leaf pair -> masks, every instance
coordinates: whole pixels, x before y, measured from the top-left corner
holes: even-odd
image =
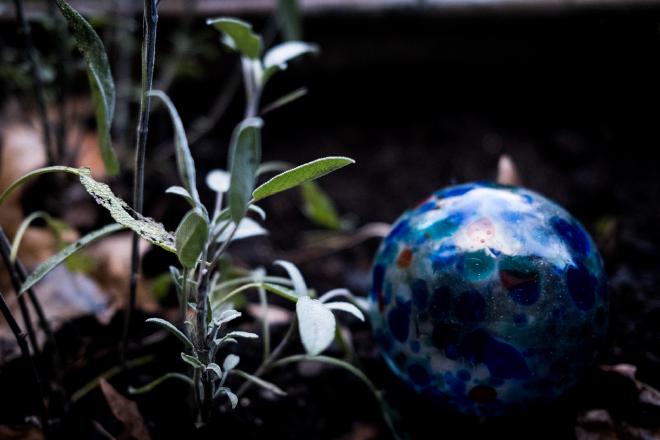
[[[224,44],[241,55],[257,64],[256,73],[257,84],[261,87],[277,72],[287,68],[288,62],[303,55],[320,52],[317,45],[299,41],[288,41],[269,49],[263,56],[263,60],[260,60],[263,52],[263,42],[261,36],[253,32],[251,25],[244,21],[233,18],[222,17],[207,20],[207,24],[213,26],[222,33],[222,40]]]
[[[339,310],[350,313],[364,322],[364,314],[354,305],[346,301],[334,302],[327,301],[339,297],[352,298],[352,294],[346,289],[335,289],[328,292],[317,299],[311,297],[304,280],[299,270],[294,264],[284,261],[276,261],[275,264],[282,266],[287,272],[292,282],[295,292],[298,297],[296,303],[296,312],[300,337],[306,352],[310,355],[317,355],[327,349],[335,337],[336,321],[332,311]]]

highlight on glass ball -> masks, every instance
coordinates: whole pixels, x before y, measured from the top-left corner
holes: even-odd
[[[370,305],[371,320],[377,342],[390,368],[416,391],[434,396],[441,402],[462,413],[487,416],[518,414],[547,406],[573,385],[592,364],[607,328],[607,292],[602,260],[593,241],[580,223],[561,207],[539,194],[522,188],[485,183],[474,183],[450,187],[438,191],[399,218],[382,244],[374,261]]]

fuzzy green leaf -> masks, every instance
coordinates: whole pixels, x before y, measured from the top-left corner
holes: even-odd
[[[331,311],[322,303],[318,300],[306,296],[299,298],[296,304],[296,312],[299,324],[299,332],[304,348],[309,355],[317,355],[324,351],[333,341],[335,334],[336,321]]]
[[[193,208],[198,205],[189,192],[184,188],[180,186],[175,186],[168,187],[165,191],[166,194],[172,194],[182,196]]]
[[[292,263],[287,261],[281,260],[276,260],[273,264],[284,268],[287,272],[292,282],[296,295],[301,296],[307,295],[307,286],[303,276],[298,268]]]
[[[299,41],[288,41],[273,47],[265,53],[263,61],[264,71],[262,83],[266,83],[272,75],[279,71],[286,69],[290,61],[303,55],[308,54],[315,54],[320,51],[317,45]]]
[[[207,19],[207,25],[211,25],[224,34],[223,42],[232,49],[238,52],[242,55],[252,59],[257,59],[261,56],[262,48],[262,41],[261,37],[252,31],[252,26],[248,23],[238,19],[221,17],[223,18]]]
[[[223,363],[223,367],[222,367],[225,372],[227,372],[231,370],[237,366],[240,360],[239,356],[232,354],[228,354],[230,355],[227,355]]]
[[[176,253],[182,265],[187,268],[192,268],[196,265],[208,237],[208,221],[200,209],[192,209],[184,216],[177,229],[175,235]]]
[[[168,96],[161,91],[154,90],[149,93],[150,96],[156,97],[162,100],[169,112],[174,129],[175,135],[175,147],[176,161],[179,175],[184,187],[196,203],[199,203],[199,197],[196,184],[196,173],[194,161],[191,154],[183,124],[177,111],[174,105]]]
[[[238,224],[245,214],[255,185],[257,170],[261,160],[261,141],[260,134],[263,121],[259,118],[248,118],[240,123],[236,128],[232,136],[229,153],[230,175],[230,187],[228,192],[229,206],[232,220]]]
[[[228,333],[227,333],[226,337],[239,338],[254,339],[258,338],[258,335],[254,333],[250,332],[240,331],[232,331]]]
[[[181,357],[183,361],[187,363],[196,369],[204,369],[205,367],[203,363],[197,358],[193,356],[191,356],[185,353],[180,353]]]
[[[110,134],[115,104],[115,89],[109,62],[102,41],[87,20],[75,10],[64,0],[54,0],[65,18],[76,42],[77,47],[83,55],[92,93],[92,100],[94,105],[102,157],[108,174],[115,175],[119,173],[119,165],[113,149]]]
[[[223,375],[222,371],[220,367],[220,366],[215,363],[211,363],[206,366],[205,370],[209,371],[209,370],[215,373],[218,379],[221,379]]]
[[[216,392],[214,396],[214,398],[216,398],[222,395],[226,395],[230,402],[232,409],[235,409],[238,403],[238,398],[235,393],[232,392],[229,388],[225,387],[219,387]]]
[[[255,202],[257,201],[297,186],[303,183],[319,178],[347,165],[355,163],[355,160],[345,157],[325,157],[299,166],[284,172],[272,178],[254,190],[252,196]]]
[[[192,343],[188,337],[171,323],[163,319],[157,318],[151,318],[144,321],[148,323],[153,323],[163,328],[178,338],[187,348],[192,349],[194,348]]]
[[[124,226],[116,223],[105,226],[84,236],[77,241],[66,247],[56,254],[52,256],[36,268],[26,279],[21,288],[21,294],[27,291],[58,265],[74,253],[88,245],[94,241],[104,237],[119,230],[124,229]]]
[[[350,303],[341,301],[343,302],[334,302],[326,303],[325,305],[328,309],[333,310],[338,310],[342,311],[347,312],[355,316],[358,320],[364,321],[365,319],[364,315],[361,310],[354,305]]]

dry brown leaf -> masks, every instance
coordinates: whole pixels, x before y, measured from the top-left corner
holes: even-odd
[[[118,420],[124,425],[124,429],[118,438],[125,439],[149,440],[150,436],[147,430],[137,405],[134,401],[128,399],[122,395],[104,379],[100,379],[100,385],[101,389],[114,416]]]

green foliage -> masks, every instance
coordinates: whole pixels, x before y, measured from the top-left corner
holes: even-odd
[[[286,70],[290,61],[307,54],[317,54],[320,52],[317,45],[299,41],[290,41],[277,45],[265,53],[263,60],[263,76],[262,83],[266,83],[272,75],[279,71]]]
[[[344,157],[326,157],[307,163],[286,171],[272,178],[254,190],[252,194],[254,201],[258,201],[265,198],[283,191],[293,188],[302,184],[319,178],[343,167],[356,162],[352,159]]]
[[[332,312],[322,303],[318,300],[305,296],[299,299],[296,304],[296,312],[298,319],[300,336],[304,347],[308,354],[313,355],[317,355],[324,351],[334,340],[336,323]]]
[[[110,234],[125,228],[119,224],[111,224],[90,233],[84,236],[72,244],[63,249],[39,265],[26,279],[20,290],[21,294],[27,291],[57,266],[73,254],[91,243]]]
[[[176,252],[180,262],[184,267],[189,269],[195,267],[206,243],[208,236],[208,219],[200,209],[195,208],[190,210],[182,220],[177,229],[175,234]]]
[[[228,195],[231,218],[237,225],[245,215],[255,184],[257,171],[261,158],[261,129],[264,122],[259,118],[249,118],[240,123],[234,131],[230,145],[228,161],[231,175]]]
[[[260,57],[262,52],[262,38],[253,32],[250,24],[244,21],[232,18],[217,18],[207,20],[207,25],[212,25],[217,29],[223,32],[224,37],[222,42],[232,49],[251,59],[256,59]]]
[[[179,176],[189,196],[196,204],[200,204],[196,183],[196,173],[194,161],[191,154],[183,124],[177,111],[172,102],[166,94],[160,91],[151,91],[149,96],[157,97],[163,101],[170,115],[174,127],[175,137],[175,147],[176,159]]]
[[[161,327],[169,332],[179,339],[186,347],[191,349],[195,347],[187,336],[172,324],[165,320],[158,318],[151,318],[146,320],[147,323],[153,323]]]
[[[65,18],[76,41],[76,45],[83,55],[88,75],[95,111],[101,151],[106,170],[109,175],[116,175],[119,171],[119,165],[113,149],[110,133],[115,105],[115,90],[109,62],[102,41],[89,23],[64,0],[54,0]]]

